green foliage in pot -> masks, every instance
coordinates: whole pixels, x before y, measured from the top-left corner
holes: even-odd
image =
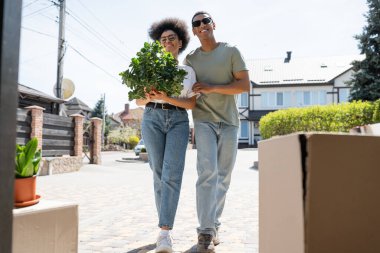
[[[15,177],[18,178],[22,178],[31,177],[37,174],[39,168],[39,164],[41,160],[41,150],[37,150],[38,145],[38,141],[37,138],[33,138],[25,145],[16,145],[16,154],[15,163],[16,161],[15,170]]]
[[[130,101],[134,99],[145,98],[145,93],[148,93],[153,90],[156,91],[163,91],[169,96],[178,96],[182,89],[182,83],[187,73],[185,70],[178,68],[178,63],[171,53],[165,51],[158,41],[150,43],[145,42],[143,48],[137,53],[137,57],[132,58],[129,69],[119,74],[122,78],[122,82],[131,90],[128,93],[128,97]]]
[[[142,148],[140,152],[141,153],[146,153],[146,151],[147,153],[146,148]]]

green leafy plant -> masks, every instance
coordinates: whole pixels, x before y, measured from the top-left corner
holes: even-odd
[[[140,153],[146,153],[146,148],[141,148]]]
[[[165,51],[158,41],[150,43],[145,42],[143,48],[137,53],[137,57],[133,58],[132,59],[128,70],[124,71],[119,74],[122,78],[122,82],[131,90],[128,93],[128,97],[130,101],[134,99],[144,98],[146,93],[152,91],[160,91],[164,92],[169,96],[178,96],[182,89],[182,83],[187,73],[185,70],[178,68],[177,60],[173,57],[171,53]]]
[[[16,145],[16,154],[15,163],[16,161],[15,170],[15,174],[16,178],[20,178],[31,177],[37,174],[39,168],[39,164],[41,160],[41,150],[37,150],[38,145],[38,141],[37,138],[33,138],[25,145]]]
[[[376,100],[374,103],[374,107],[373,122],[376,123],[380,123],[380,99]]]

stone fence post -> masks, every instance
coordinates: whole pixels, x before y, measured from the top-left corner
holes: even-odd
[[[36,137],[38,141],[38,149],[42,149],[42,142],[43,122],[43,112],[45,109],[39,106],[38,106],[32,105],[34,106],[29,106],[24,108],[27,109],[31,111],[31,131],[30,138],[32,138]]]
[[[69,116],[74,118],[75,127],[74,125],[74,129],[75,135],[74,140],[74,156],[82,156],[83,148],[83,130],[84,116],[80,114],[74,114]]]
[[[94,118],[91,118],[92,131],[91,141],[92,139],[92,146],[90,150],[90,163],[93,164],[101,164],[101,146],[102,142],[101,137],[102,123],[102,119],[96,117],[92,117]]]

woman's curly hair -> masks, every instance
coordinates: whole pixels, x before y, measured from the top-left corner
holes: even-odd
[[[171,30],[175,32],[180,40],[182,41],[182,46],[179,50],[179,53],[183,52],[186,48],[189,42],[190,38],[188,31],[188,27],[184,21],[177,18],[166,18],[162,20],[152,24],[148,31],[150,37],[154,40],[160,40],[162,33],[168,30]]]

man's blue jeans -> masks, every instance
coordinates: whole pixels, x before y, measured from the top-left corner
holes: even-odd
[[[226,194],[230,184],[232,170],[235,164],[238,141],[238,127],[226,124],[221,122],[217,123],[205,122],[195,122],[195,135],[197,151],[197,165],[198,179],[196,185],[197,212],[199,224],[198,233],[210,234],[215,236],[216,232],[221,223],[219,221],[225,204]]]
[[[149,162],[151,168],[153,172],[155,199],[159,220],[158,227],[167,226],[173,229],[174,220],[178,204],[183,174],[186,151],[189,138],[189,123],[187,111],[182,110],[169,110],[157,109],[146,107],[144,113],[142,125],[142,134],[148,154]]]

